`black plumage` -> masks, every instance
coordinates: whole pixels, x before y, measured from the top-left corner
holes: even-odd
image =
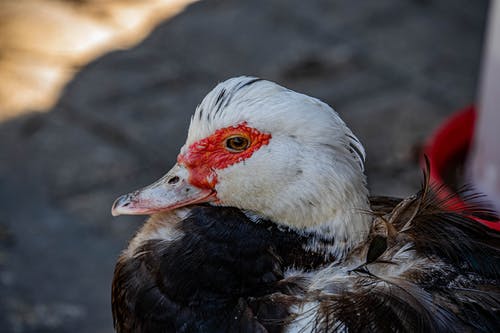
[[[491,215],[489,211],[471,204],[462,211],[452,212],[443,210],[444,201],[436,199],[431,188],[426,185],[420,193],[405,200],[373,198],[376,218],[368,241],[353,251],[344,262],[329,265],[320,254],[303,250],[307,237],[268,221],[254,222],[236,208],[201,206],[191,209],[190,215],[175,226],[184,235],[176,240],[149,239],[121,258],[116,267],[113,289],[113,313],[117,332],[281,332],[298,319],[306,331],[321,332],[341,331],[356,332],[426,332],[463,331],[494,332],[500,327],[500,235],[470,218],[477,213]],[[294,273],[286,274],[293,267]]]
[[[375,219],[370,238],[367,243],[353,252],[344,263],[327,269],[332,274],[297,298],[303,303],[317,302],[308,319],[309,328],[314,332],[389,332],[496,332],[500,326],[500,234],[470,218],[477,213],[494,218],[491,212],[476,205],[470,205],[462,211],[452,212],[442,209],[449,204],[438,199],[433,190],[426,186],[420,193],[399,203],[391,213],[381,215]],[[360,266],[356,264],[363,253],[367,253],[366,258]]]
[[[117,332],[253,332],[257,331],[270,332],[280,331],[280,326],[276,326],[272,321],[283,320],[289,315],[286,305],[257,299],[278,291],[289,292],[297,287],[295,283],[283,282],[285,268],[295,266],[310,270],[325,264],[324,256],[303,250],[304,237],[289,230],[281,230],[274,224],[268,221],[251,222],[239,209],[205,206],[199,206],[192,209],[189,216],[177,226],[184,236],[175,241],[167,242],[161,239],[149,239],[136,248],[131,256],[122,256],[116,267],[113,285],[113,311]]]

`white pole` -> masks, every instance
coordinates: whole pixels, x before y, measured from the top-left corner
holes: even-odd
[[[500,0],[492,0],[490,4],[489,16],[478,94],[479,99],[478,104],[479,111],[475,130],[475,134],[472,151],[467,168],[473,184],[477,190],[487,195],[488,199],[495,207],[498,212],[500,212]]]

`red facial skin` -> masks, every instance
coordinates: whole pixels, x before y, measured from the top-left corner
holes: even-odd
[[[252,156],[255,151],[268,144],[271,137],[269,133],[263,133],[253,128],[249,127],[244,122],[238,125],[220,129],[216,131],[210,136],[200,140],[189,146],[186,153],[179,155],[177,159],[178,163],[185,166],[189,172],[189,183],[201,189],[214,189],[217,182],[217,178],[215,170],[223,169],[234,164],[245,160]],[[249,145],[244,151],[238,152],[229,151],[226,145],[226,139],[235,135],[242,136],[249,140]]]

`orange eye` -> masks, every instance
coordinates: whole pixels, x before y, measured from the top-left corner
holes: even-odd
[[[250,145],[250,141],[245,137],[239,135],[235,135],[235,136],[228,137],[225,141],[225,145],[227,149],[228,150],[232,152],[241,152],[247,149]]]

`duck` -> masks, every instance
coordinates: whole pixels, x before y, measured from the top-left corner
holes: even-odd
[[[465,204],[454,210],[449,210],[451,198],[443,198],[429,180],[429,163],[425,169],[421,189],[406,199],[370,196],[364,171],[365,151],[361,142],[332,108],[318,99],[291,90],[261,78],[241,76],[220,83],[204,97],[192,116],[186,140],[172,169],[151,185],[119,197],[112,205],[112,215],[150,215],[117,260],[113,278],[111,300],[114,326],[117,333],[189,332],[496,332],[500,326],[500,233],[475,221],[476,217],[493,221],[498,217],[478,195],[463,191]]]

